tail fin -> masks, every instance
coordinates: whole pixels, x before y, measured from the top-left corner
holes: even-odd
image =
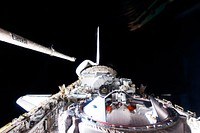
[[[96,53],[97,52],[96,59],[96,63],[98,66],[100,59],[100,53],[99,40],[99,25],[97,28],[97,49]]]
[[[79,77],[81,72],[81,71],[85,69],[86,67],[95,65],[99,65],[100,58],[100,54],[99,41],[99,25],[97,28],[97,49],[96,53],[97,51],[96,56],[96,63],[90,60],[87,60],[87,59],[82,62],[76,69],[76,73]]]

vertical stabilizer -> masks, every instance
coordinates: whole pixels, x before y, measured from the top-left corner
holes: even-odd
[[[99,40],[99,25],[97,28],[97,41],[96,56],[96,62],[94,62],[90,60],[87,59],[82,62],[76,69],[76,73],[79,77],[81,73],[81,71],[90,66],[97,65],[99,65],[100,55]]]
[[[99,25],[97,28],[97,49],[96,53],[97,52],[96,59],[96,63],[98,66],[100,58],[100,54],[99,41]]]

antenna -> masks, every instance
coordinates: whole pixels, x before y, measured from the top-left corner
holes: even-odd
[[[98,66],[100,58],[100,54],[99,41],[99,25],[97,28],[97,49],[96,53],[97,52],[96,59],[96,63]]]
[[[47,48],[43,46],[33,42],[27,39],[13,33],[7,31],[0,28],[0,41],[2,41],[12,44],[22,47],[30,49],[43,53],[48,54],[52,56],[58,57],[64,59],[74,62],[76,59],[77,58],[71,57],[70,57],[61,53],[58,52],[51,48],[52,49],[48,48]]]

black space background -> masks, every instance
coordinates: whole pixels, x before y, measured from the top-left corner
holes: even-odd
[[[4,29],[19,35],[41,45],[48,47],[52,46],[57,51],[70,56],[78,58],[76,62],[72,62],[40,53],[3,42],[0,42],[0,106],[0,126],[3,126],[24,112],[15,102],[20,96],[27,94],[53,94],[59,91],[58,86],[63,84],[67,85],[77,80],[75,70],[79,63],[85,59],[89,59],[95,61],[96,55],[96,32],[97,26],[100,26],[100,64],[111,66],[117,70],[119,77],[131,78],[138,87],[141,84],[147,85],[147,93],[154,94],[159,96],[170,93],[172,97],[163,97],[170,100],[174,103],[182,106],[189,110],[200,113],[200,108],[199,104],[200,98],[200,21],[200,3],[197,1],[175,0],[175,2],[141,28],[135,31],[130,31],[127,26],[128,22],[121,9],[122,1],[118,2],[89,1],[59,2],[54,2],[42,3],[38,2],[14,3],[1,4],[0,13],[0,27]]]

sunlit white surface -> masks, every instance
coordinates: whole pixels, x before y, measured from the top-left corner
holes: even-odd
[[[48,99],[51,95],[49,94],[45,95],[29,95],[21,96],[21,97],[17,99],[16,103],[19,105],[27,111],[29,111],[40,104],[42,102]]]

